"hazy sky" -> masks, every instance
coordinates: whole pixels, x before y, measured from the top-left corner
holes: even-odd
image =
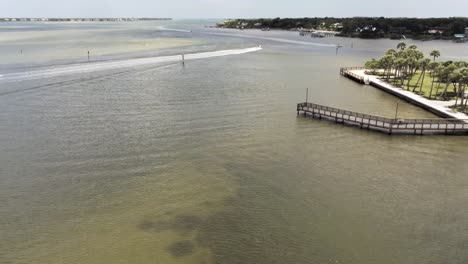
[[[440,1],[432,0],[359,0],[352,1],[348,0],[292,0],[288,1],[266,0],[253,1],[249,0],[0,0],[0,17],[161,17],[184,18],[208,18],[275,17],[321,17],[325,16],[348,17],[354,16],[423,17],[468,16],[468,0],[444,0]]]

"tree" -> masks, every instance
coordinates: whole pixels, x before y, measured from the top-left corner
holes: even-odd
[[[385,54],[386,55],[394,55],[394,57],[397,53],[398,52],[394,49],[390,49],[386,51]]]
[[[365,64],[365,68],[369,69],[375,72],[375,70],[379,69],[380,68],[381,68],[380,62],[376,60],[374,58],[371,60],[366,62]]]
[[[452,83],[454,86],[455,97],[456,97],[455,103],[455,107],[456,107],[458,103],[458,98],[460,97],[461,87],[459,86],[462,86],[461,81],[463,77],[463,74],[460,68],[459,69],[455,69],[450,75],[450,79]],[[456,85],[458,82],[459,88],[460,89],[456,89]]]
[[[434,60],[442,54],[439,53],[441,52],[437,50],[433,50],[432,52],[431,50],[430,56],[433,57],[433,61],[436,61]]]
[[[394,56],[390,55],[386,55],[380,59],[379,62],[380,66],[384,69],[384,76],[386,76],[389,80],[390,76],[392,67],[393,69],[394,61]]]
[[[468,103],[468,99],[466,98],[465,97],[465,89],[467,85],[468,87],[468,67],[464,67],[461,72],[462,72],[462,76],[463,75],[460,81],[463,85],[462,93],[461,95],[461,99],[462,111],[465,112],[466,107]]]
[[[406,43],[404,42],[400,42],[399,44],[398,42],[397,49],[400,49],[401,51],[405,50],[406,46]]]
[[[429,68],[431,71],[430,75],[432,78],[432,82],[429,94],[429,99],[431,99],[432,95],[433,88],[434,86],[434,82],[437,75],[437,72],[436,72],[439,66],[439,63],[437,62],[432,62],[429,64]]]
[[[422,69],[422,72],[419,79],[418,80],[414,89],[418,86],[419,82],[419,81],[421,78],[422,77],[421,83],[419,89],[420,87],[419,92],[422,93],[422,90],[425,78],[427,68],[428,68],[430,63],[431,63],[430,59],[426,58],[422,58],[421,60],[420,58],[419,64]]]
[[[454,76],[456,75],[452,73],[455,71],[456,67],[453,63],[449,65],[444,67],[442,71],[442,75],[445,81],[446,81],[446,85],[444,90],[442,94],[443,99],[446,100],[447,98],[447,94],[448,88],[451,82],[452,82],[452,78],[456,77]]]

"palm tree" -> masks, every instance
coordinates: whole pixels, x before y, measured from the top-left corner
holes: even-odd
[[[384,76],[389,79],[390,77],[391,69],[393,68],[394,62],[394,56],[388,55],[386,55],[379,60],[380,65],[384,70]]]
[[[417,64],[418,61],[416,51],[413,49],[408,49],[404,52],[406,59],[406,66],[407,90],[411,89],[410,88],[410,82],[414,73],[417,68],[418,65]]]
[[[463,85],[462,93],[461,95],[461,99],[462,111],[465,112],[466,107],[468,103],[468,99],[466,98],[465,97],[465,89],[467,85],[468,87],[468,67],[464,67],[462,70],[462,75],[463,75],[460,81]]]
[[[463,77],[463,73],[462,73],[461,69],[456,69],[450,74],[450,78],[452,83],[454,86],[455,97],[456,97],[455,103],[455,107],[456,107],[458,103],[458,99],[460,95],[461,89],[461,85],[462,87],[461,81]],[[456,88],[456,83],[458,83],[459,87],[458,91]]]
[[[390,49],[386,51],[385,54],[386,55],[396,55],[397,51],[394,49]]]
[[[435,61],[436,57],[438,57],[442,54],[439,53],[441,52],[437,50],[433,50],[432,52],[431,50],[430,56],[433,57],[433,61]]]
[[[457,100],[458,102],[458,97],[461,97],[460,104],[463,108],[463,111],[465,111],[466,103],[467,99],[465,99],[465,89],[467,84],[468,86],[468,67],[464,67],[460,69],[460,77],[458,80],[458,95]],[[457,102],[456,103],[455,101],[455,107],[457,104]]]
[[[401,58],[397,59],[397,62],[396,62],[399,68],[399,75],[398,73],[399,80],[399,84],[397,84],[401,87],[403,87],[405,76],[406,78],[406,70],[408,66],[408,59],[406,58]],[[396,81],[395,83],[397,83]]]
[[[397,84],[397,80],[398,78],[402,78],[403,74],[403,68],[405,65],[405,59],[399,57],[397,58],[396,59],[394,63],[395,65],[395,79],[394,84]]]
[[[397,49],[400,49],[402,52],[406,47],[406,43],[404,42],[400,42],[399,44],[398,42]]]
[[[418,80],[413,90],[414,93],[414,91],[418,86],[420,79],[421,81],[421,83],[419,87],[419,92],[422,93],[422,90],[425,78],[426,72],[426,70],[431,62],[430,59],[424,58],[423,58],[418,61],[418,63],[419,65],[422,70]]]
[[[445,77],[445,68],[447,67],[442,64],[440,64],[435,71],[438,81],[436,82],[438,82],[435,94],[436,98],[439,93],[439,89],[441,85],[442,81]]]
[[[432,62],[429,64],[429,68],[431,71],[430,75],[432,78],[432,82],[429,94],[429,99],[431,99],[435,80],[437,73],[437,68],[439,67],[439,63],[437,62]]]
[[[447,93],[449,85],[456,76],[454,73],[455,69],[456,71],[456,66],[452,63],[445,67],[442,74],[445,79],[446,83],[445,89],[444,90],[442,94],[445,101],[447,98]]]

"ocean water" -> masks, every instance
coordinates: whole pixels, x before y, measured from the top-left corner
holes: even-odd
[[[467,141],[465,137],[425,136],[390,136],[296,116],[296,103],[305,101],[305,89],[309,87],[309,101],[372,114],[392,116],[399,101],[399,116],[424,118],[435,116],[372,87],[362,86],[339,76],[339,67],[362,65],[364,61],[395,45],[396,41],[331,38],[317,39],[304,38],[293,32],[210,29],[213,21],[164,21],[125,23],[14,23],[0,24],[0,172],[0,263],[142,263],[432,263],[467,263],[468,211],[464,209],[468,199]],[[263,49],[253,52],[185,61],[157,61],[143,65],[133,64],[138,59],[255,47]],[[446,59],[467,59],[466,44],[435,41],[415,43],[426,51],[437,47]],[[5,76],[24,76],[32,72],[56,74],[6,80]],[[92,70],[57,73],[69,67]],[[337,55],[334,46],[337,42],[344,46]],[[127,66],[99,68],[109,63]],[[92,54],[88,63],[87,50]]]

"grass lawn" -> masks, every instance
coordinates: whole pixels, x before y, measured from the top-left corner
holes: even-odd
[[[410,91],[414,91],[415,93],[427,98],[429,98],[429,94],[430,92],[433,79],[428,72],[425,73],[424,82],[422,88],[420,87],[422,78],[420,80],[417,88],[414,88],[422,72],[418,71],[412,78],[410,81]],[[437,93],[437,88],[438,84],[436,79],[434,83],[432,94],[432,100],[441,99],[440,97],[443,92],[445,88],[445,83],[441,83]],[[447,99],[451,99],[450,96],[453,92],[453,85],[450,85],[448,89]],[[396,86],[400,86],[400,80],[395,80],[397,84],[395,84],[393,80],[389,82]],[[404,84],[402,88],[406,90],[407,88],[407,79],[405,79]]]
[[[455,110],[456,111],[463,113],[468,114],[468,107],[466,107],[462,105],[457,105],[459,106],[454,107],[456,106],[449,107]]]

